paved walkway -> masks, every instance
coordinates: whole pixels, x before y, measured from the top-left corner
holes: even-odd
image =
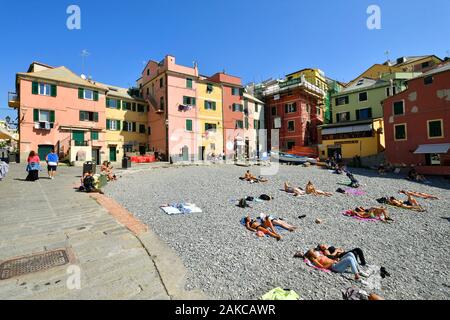
[[[48,179],[45,172],[41,172],[41,179],[36,182],[25,182],[26,173],[23,165],[13,164],[6,179],[0,182],[0,263],[9,259],[51,250],[69,248],[74,254],[75,262],[71,264],[77,266],[81,272],[81,288],[70,290],[67,285],[68,279],[73,279],[74,269],[68,269],[68,265],[40,272],[0,281],[0,299],[156,299],[160,300],[175,299],[203,299],[201,292],[184,292],[184,279],[186,271],[180,260],[166,244],[161,242],[150,230],[113,201],[103,196],[90,197],[89,194],[76,192],[74,188],[79,182],[82,169],[61,167],[55,180]]]

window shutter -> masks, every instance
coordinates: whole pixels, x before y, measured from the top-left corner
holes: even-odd
[[[116,121],[117,129],[119,131],[121,131],[121,122],[120,121]]]
[[[245,128],[248,129],[249,129],[249,121],[248,117],[245,117]]]
[[[32,82],[32,94],[36,95],[38,94],[38,90],[39,86],[38,82]]]
[[[57,95],[57,86],[55,85],[51,85],[51,95],[52,97],[56,97]]]
[[[110,105],[110,98],[106,98],[106,107],[109,107]]]
[[[186,121],[186,130],[188,131],[192,131],[192,120],[188,119]]]
[[[137,109],[136,104],[137,103],[132,103],[132,111],[135,112],[136,112],[136,107]]]
[[[195,106],[196,106],[196,98],[192,98],[192,105]]]
[[[39,122],[39,111],[38,109],[34,109],[33,111],[34,117],[34,122]]]
[[[356,110],[356,119],[359,120],[360,118],[360,110]]]
[[[99,92],[98,91],[94,91],[93,94],[94,101],[99,101]]]
[[[84,99],[84,90],[83,88],[79,88],[78,91],[78,98],[80,99]]]
[[[184,96],[183,99],[183,104],[185,105],[189,104],[187,102],[187,97]]]
[[[216,108],[216,102],[213,102],[212,107],[213,105],[213,109],[215,112]]]
[[[99,122],[99,113],[98,112],[94,112],[94,122]]]
[[[285,103],[285,113],[288,113],[289,112],[288,107],[287,103],[286,105]]]
[[[372,108],[369,108],[368,112],[369,118],[372,118]]]
[[[51,123],[55,123],[55,111],[50,111],[50,121]]]
[[[132,127],[132,131],[135,132],[137,131],[136,122],[133,122]]]
[[[121,109],[121,100],[117,100],[117,109]]]
[[[79,113],[79,119],[80,121],[84,121],[84,113],[85,112],[81,111]]]
[[[123,121],[123,127],[124,131],[128,131],[128,126],[126,121]]]
[[[109,130],[110,130],[111,126],[111,120],[107,119],[106,122],[106,129]]]

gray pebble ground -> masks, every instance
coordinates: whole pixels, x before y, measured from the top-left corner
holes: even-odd
[[[363,249],[369,264],[385,267],[392,276],[381,280],[381,287],[373,290],[387,299],[450,299],[450,293],[450,232],[450,182],[441,178],[432,178],[429,185],[414,183],[393,174],[381,177],[374,171],[362,169],[352,170],[366,192],[366,196],[352,196],[335,193],[331,198],[307,196],[297,198],[281,191],[284,181],[289,180],[292,184],[303,187],[311,179],[320,190],[335,192],[347,178],[316,167],[307,168],[282,165],[277,175],[269,177],[270,182],[263,184],[249,184],[238,179],[247,169],[229,165],[158,169],[124,175],[119,182],[110,184],[105,190],[106,194],[114,198],[142,221],[146,223],[179,254],[189,271],[187,289],[200,288],[213,299],[257,299],[275,287],[288,288],[296,291],[302,299],[342,299],[341,290],[356,285],[367,291],[371,288],[354,282],[350,274],[342,275],[318,271],[309,267],[300,259],[293,258],[294,253],[314,247],[321,243],[349,249],[359,247]],[[359,206],[379,206],[375,199],[390,195],[405,198],[397,193],[401,189],[426,192],[439,196],[440,200],[419,200],[427,210],[425,214],[389,207],[394,223],[366,222],[342,216],[341,211]],[[286,221],[299,227],[298,231],[282,233],[283,239],[278,242],[272,238],[259,238],[238,223],[246,215],[257,217],[261,213],[282,217]],[[175,216],[168,216],[159,209],[160,205],[173,202],[192,202],[202,208],[205,213]],[[266,193],[275,197],[274,201],[255,204],[252,209],[241,209],[229,200],[249,196],[256,196]],[[259,175],[260,167],[252,167],[253,174]],[[323,219],[324,224],[315,224],[317,218]],[[304,214],[308,216],[303,219],[297,218]]]

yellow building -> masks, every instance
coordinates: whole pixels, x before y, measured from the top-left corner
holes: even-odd
[[[108,155],[105,158],[112,162],[121,161],[124,156],[132,154],[145,154],[148,149],[148,140],[149,130],[147,125],[148,121],[148,104],[142,99],[130,95],[129,89],[106,85],[109,89],[106,100],[106,142]]]
[[[295,79],[300,78],[303,76],[305,77],[306,81],[318,87],[324,91],[325,92],[329,91],[328,90],[328,84],[325,75],[323,71],[319,69],[314,69],[310,68],[306,69],[305,69],[289,74],[286,76],[288,81],[291,80]]]
[[[206,78],[200,77],[197,84],[198,125],[200,134],[199,150],[200,160],[209,158],[213,155],[217,156],[223,154],[223,117],[222,88],[219,84],[208,82]]]
[[[363,158],[376,155],[385,150],[385,146],[384,123],[382,118],[353,122],[350,124],[342,124],[328,125],[320,130],[319,136],[322,136],[322,142],[319,146],[320,159],[325,159],[333,156],[335,152],[340,153],[344,159],[352,159],[356,156]]]

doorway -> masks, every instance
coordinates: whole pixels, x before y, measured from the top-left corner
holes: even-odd
[[[93,148],[92,151],[92,161],[97,164],[95,165],[99,165],[101,164],[100,161],[101,160],[100,157],[100,149],[98,148]]]
[[[204,161],[205,159],[205,155],[206,147],[204,146],[200,146],[199,149],[199,161]]]
[[[112,162],[117,162],[117,147],[115,146],[110,146],[109,148],[110,152],[109,161]]]
[[[41,161],[45,161],[46,157],[54,148],[54,146],[50,145],[39,145],[38,148],[38,155],[41,160]]]
[[[182,157],[183,161],[189,161],[189,148],[186,146],[185,145],[182,149]]]
[[[342,148],[339,146],[329,146],[328,149],[328,157],[330,158],[335,156],[335,154],[338,155],[336,154],[342,155]]]

